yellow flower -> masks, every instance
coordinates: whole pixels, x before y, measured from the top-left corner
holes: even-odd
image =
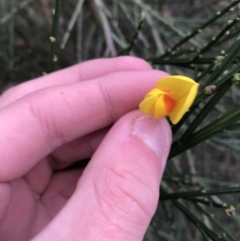
[[[183,116],[189,109],[193,102],[197,94],[199,84],[193,80],[184,76],[176,75],[174,76],[168,76],[160,79],[157,83],[155,88],[148,92],[144,99],[139,105],[140,111],[144,114],[152,115],[156,118],[160,118],[168,115],[170,119],[173,124],[177,124]]]

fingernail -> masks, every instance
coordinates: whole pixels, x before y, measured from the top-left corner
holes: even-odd
[[[164,161],[164,165],[165,167],[165,162],[169,153],[169,151],[172,139],[171,135],[171,131],[170,127],[165,118],[159,119],[155,119],[150,116],[141,116],[136,119],[133,126],[133,134],[136,136],[154,151],[159,158]]]

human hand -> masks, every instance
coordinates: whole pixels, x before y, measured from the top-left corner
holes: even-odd
[[[81,240],[96,240],[141,241],[157,206],[159,195],[159,185],[165,165],[171,142],[171,132],[166,119],[155,120],[148,116],[142,116],[140,112],[136,110],[143,97],[154,85],[157,80],[167,74],[153,69],[145,61],[131,57],[120,57],[111,59],[100,59],[86,62],[22,84],[8,90],[0,98],[0,230],[0,241],[23,241],[27,240],[40,241],[62,240],[66,241]],[[65,169],[75,162],[87,158],[92,158],[85,169]]]

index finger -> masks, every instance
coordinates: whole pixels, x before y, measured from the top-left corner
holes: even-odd
[[[71,84],[76,83],[103,76],[112,73],[122,71],[150,70],[152,68],[147,62],[142,59],[134,57],[128,56],[123,56],[121,57],[111,58],[90,60],[53,73],[37,78],[33,80],[27,81],[21,84],[11,88],[2,95],[0,99],[0,109],[15,101],[32,92],[45,88],[53,86]]]
[[[166,75],[166,73],[154,70],[148,71],[141,71],[121,72],[108,75],[99,78],[76,84],[53,87],[44,89],[30,94],[9,106],[0,110],[0,128],[2,131],[0,138],[1,147],[0,152],[0,181],[7,181],[22,176],[28,171],[40,160],[48,155],[56,148],[75,139],[99,129],[103,128],[109,125],[126,113],[137,108],[140,101],[143,97],[155,84],[158,79]]]

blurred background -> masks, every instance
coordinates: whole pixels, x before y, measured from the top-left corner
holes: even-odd
[[[239,3],[228,9],[224,15],[209,22],[207,20],[219,15],[231,4],[238,1],[210,0],[206,1],[194,0],[96,0],[60,0],[58,23],[54,26],[52,19],[56,13],[56,0],[0,0],[0,92],[14,85],[42,75],[52,71],[61,69],[86,60],[102,57],[111,57],[123,55],[131,55],[140,57],[152,63],[154,68],[161,69],[173,74],[182,74],[195,78],[204,72],[208,66],[215,63],[216,56],[224,56],[237,38],[240,31],[238,24],[231,26],[231,31],[227,29],[221,34],[221,39],[200,56],[200,50],[218,36],[220,30],[234,21],[239,14]],[[175,199],[162,200],[145,237],[145,240],[180,241],[192,240],[235,241],[240,240],[240,216],[238,215],[240,195],[229,191],[229,193],[220,196],[214,195],[210,197],[197,197],[177,203]],[[232,188],[239,187],[240,173],[239,159],[240,143],[240,127],[235,125],[233,129],[229,128],[205,142],[171,159],[168,163],[162,186],[171,192],[193,191],[200,190],[204,193],[205,189]],[[207,122],[234,106],[239,107],[239,86],[234,86],[214,108]],[[193,35],[178,48],[171,48],[195,31],[199,33]],[[208,23],[204,29],[202,27],[206,22]],[[204,84],[208,77],[202,79]],[[54,39],[49,39],[55,33]]]
[[[217,11],[227,5],[229,1],[210,0],[206,5],[206,1],[190,0],[164,0],[160,1],[156,0],[143,1],[139,0],[126,0],[122,1],[112,0],[99,0],[95,1],[91,0],[80,1],[74,0],[65,0],[61,2],[60,16],[57,33],[57,50],[58,60],[55,65],[55,69],[60,69],[82,61],[99,57],[105,57],[116,56],[124,53],[124,49],[128,47],[140,20],[142,12],[145,12],[145,19],[133,48],[129,54],[145,58],[155,57],[164,52],[167,47],[172,45],[193,28],[201,24],[208,18],[212,16]],[[48,58],[50,47],[50,43],[49,39],[51,31],[52,21],[52,11],[55,6],[55,0],[0,0],[0,67],[1,89],[7,84],[12,82],[17,83],[39,76],[44,72],[47,72]],[[202,42],[202,38],[210,37],[215,28],[223,25],[224,19],[218,21],[212,29],[207,29],[203,36],[191,41],[192,47],[195,47]]]

